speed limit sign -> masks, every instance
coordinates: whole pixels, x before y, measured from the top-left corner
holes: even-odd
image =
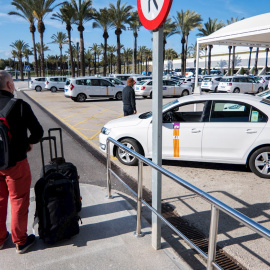
[[[137,5],[139,17],[142,24],[146,29],[150,30],[154,30],[159,28],[165,21],[169,13],[172,4],[172,0],[137,0]]]

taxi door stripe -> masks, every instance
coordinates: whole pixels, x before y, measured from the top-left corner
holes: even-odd
[[[179,140],[180,134],[180,123],[175,123],[173,129],[173,157],[180,157],[180,138]]]
[[[107,97],[109,93],[108,91],[108,87],[106,88],[107,92]]]

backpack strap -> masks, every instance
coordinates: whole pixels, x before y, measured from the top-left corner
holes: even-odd
[[[16,103],[18,99],[14,98],[12,98],[0,112],[0,116],[3,118],[6,118],[7,116],[10,112]]]

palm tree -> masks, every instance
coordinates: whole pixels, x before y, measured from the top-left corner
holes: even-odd
[[[145,46],[140,46],[138,50],[138,56],[140,60],[141,70],[141,74],[142,72],[143,57],[145,53],[145,52],[147,49],[147,47]]]
[[[142,25],[139,18],[138,13],[136,10],[135,12],[131,12],[131,17],[129,23],[129,29],[133,31],[134,41],[133,58],[133,69],[132,73],[136,74],[137,72],[137,41],[138,33],[139,29]]]
[[[48,13],[52,12],[54,8],[62,4],[62,3],[52,6],[54,4],[55,0],[30,0],[28,1],[32,2],[33,8],[33,13],[34,17],[38,20],[38,26],[37,24],[38,31],[40,35],[41,53],[40,51],[41,60],[40,58],[41,64],[40,62],[41,68],[41,75],[44,76],[45,76],[44,64],[44,52],[43,48],[44,46],[43,37],[45,30],[45,26],[43,21],[45,17]]]
[[[35,34],[36,28],[34,22],[35,24],[35,19],[33,15],[33,7],[31,3],[31,0],[13,0],[11,3],[12,5],[16,7],[17,11],[12,11],[7,14],[12,15],[16,15],[23,18],[29,22],[30,23],[30,27],[29,28],[32,35],[32,39],[34,55],[35,67],[35,75],[38,76],[38,70],[37,57],[37,53],[35,43]]]
[[[85,58],[87,59],[88,65],[88,74],[90,77],[91,73],[91,66],[92,54],[91,50],[88,49],[85,53]]]
[[[99,49],[99,48],[101,46],[96,43],[94,43],[90,49],[94,54],[94,74],[97,74],[96,65],[97,67],[96,63],[97,57],[97,53]]]
[[[10,45],[15,50],[19,63],[20,73],[22,82],[24,80],[23,71],[22,61],[23,53],[24,50],[30,46],[25,42],[21,40],[17,40]]]
[[[227,25],[237,22],[244,19],[244,17],[240,18],[240,20],[237,16],[236,18],[231,17],[228,21],[227,19]]]
[[[92,0],[78,0],[78,5],[76,0],[71,0],[71,4],[73,8],[74,12],[74,21],[77,26],[78,24],[78,30],[80,34],[80,52],[81,72],[81,76],[85,76],[85,69],[84,50],[84,44],[83,31],[85,30],[84,25],[87,22],[93,18],[93,9],[91,8],[92,4]]]
[[[112,73],[112,68],[113,60],[114,52],[116,51],[116,47],[112,45],[113,46],[108,46],[108,51],[110,54],[110,73]]]
[[[96,52],[97,57],[98,61],[98,74],[100,74],[100,69],[99,58],[102,52],[100,45]]]
[[[172,22],[172,19],[170,18],[168,18],[163,25],[163,60],[165,60],[165,47],[167,43],[167,38],[171,37],[173,35],[178,33],[179,35],[179,30],[177,30],[177,27],[176,22]]]
[[[56,75],[55,72],[55,70],[58,70],[58,61],[59,57],[56,55],[47,55],[47,62],[49,65],[52,71],[53,69],[54,71],[54,75]],[[55,64],[55,68],[54,66]]]
[[[147,76],[148,68],[148,63],[152,58],[152,50],[147,48],[145,51],[144,56],[145,56],[146,68],[146,74]]]
[[[202,22],[201,16],[197,13],[188,9],[184,12],[182,9],[181,12],[177,12],[177,16],[175,17],[174,18],[178,28],[178,33],[182,34],[181,35],[182,50],[181,61],[181,65],[182,75],[186,74],[185,73],[186,63],[186,54],[188,39],[189,33],[196,28],[201,27],[201,20]]]
[[[43,43],[43,47],[41,50],[41,45],[38,41],[38,43],[36,43],[36,47],[38,55],[39,63],[40,75],[41,73],[41,52],[49,51],[49,47],[44,44]],[[44,72],[45,74],[45,71]]]
[[[213,33],[218,30],[224,26],[224,24],[222,21],[218,22],[216,17],[213,21],[210,17],[206,23],[204,23],[204,27],[203,27],[199,29],[199,33],[196,35],[202,37],[207,36]],[[211,65],[211,50],[213,47],[213,45],[209,44],[208,47],[209,52],[208,53],[208,75],[210,75]]]
[[[100,9],[99,12],[97,11],[94,12],[94,19],[95,21],[92,26],[94,28],[101,28],[103,31],[104,44],[103,55],[103,76],[106,76],[107,62],[107,41],[109,37],[108,31],[111,27],[112,29],[113,24],[110,18],[109,12],[107,8],[102,8],[104,9]]]
[[[178,56],[177,52],[173,49],[170,48],[165,51],[165,55],[167,59],[173,61],[173,59],[177,58]],[[168,62],[168,71],[169,69],[169,60]]]
[[[128,67],[129,61],[131,60],[133,52],[131,48],[126,48],[128,49],[123,48],[123,53],[124,63],[126,64],[127,68],[126,72],[124,67],[124,72],[128,73],[129,72]]]
[[[27,63],[29,63],[29,56],[34,54],[33,53],[29,48],[28,45],[27,47],[25,47],[23,51],[22,50],[23,56],[24,56]]]
[[[115,5],[111,3],[109,4],[110,8],[109,7],[110,16],[115,28],[115,33],[117,37],[117,73],[121,74],[121,64],[120,53],[121,47],[120,36],[122,32],[122,30],[126,30],[126,28],[124,24],[129,22],[130,20],[130,11],[132,10],[132,6],[130,5],[126,5],[126,3],[121,6],[121,0],[117,0],[116,7]]]
[[[197,49],[197,42],[194,44],[190,44],[192,45],[188,47],[187,53],[190,57],[194,58],[194,68],[196,65]],[[199,47],[199,58],[203,50]]]
[[[75,54],[77,65],[77,77],[79,76],[80,62],[80,50],[79,41],[78,43],[77,41],[76,46],[73,47],[75,52]]]
[[[67,44],[67,35],[65,33],[61,32],[57,32],[57,34],[53,34],[51,38],[54,40],[50,43],[55,43],[59,45],[60,53],[60,63],[61,75],[63,75],[62,57],[62,52],[63,44]]]
[[[74,21],[73,16],[74,12],[73,8],[71,4],[66,2],[60,9],[60,12],[55,13],[52,15],[52,19],[54,19],[66,24],[66,28],[68,35],[69,52],[70,56],[71,74],[72,77],[75,77],[75,68],[73,60],[73,53],[71,41],[71,29],[72,29],[71,25],[72,25]]]

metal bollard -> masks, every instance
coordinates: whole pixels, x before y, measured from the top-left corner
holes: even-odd
[[[143,173],[143,163],[140,159],[138,162],[138,183],[137,208],[137,223],[136,232],[133,234],[137,237],[143,237],[144,235],[141,231],[141,219],[142,201],[141,203],[142,195],[142,191]]]

